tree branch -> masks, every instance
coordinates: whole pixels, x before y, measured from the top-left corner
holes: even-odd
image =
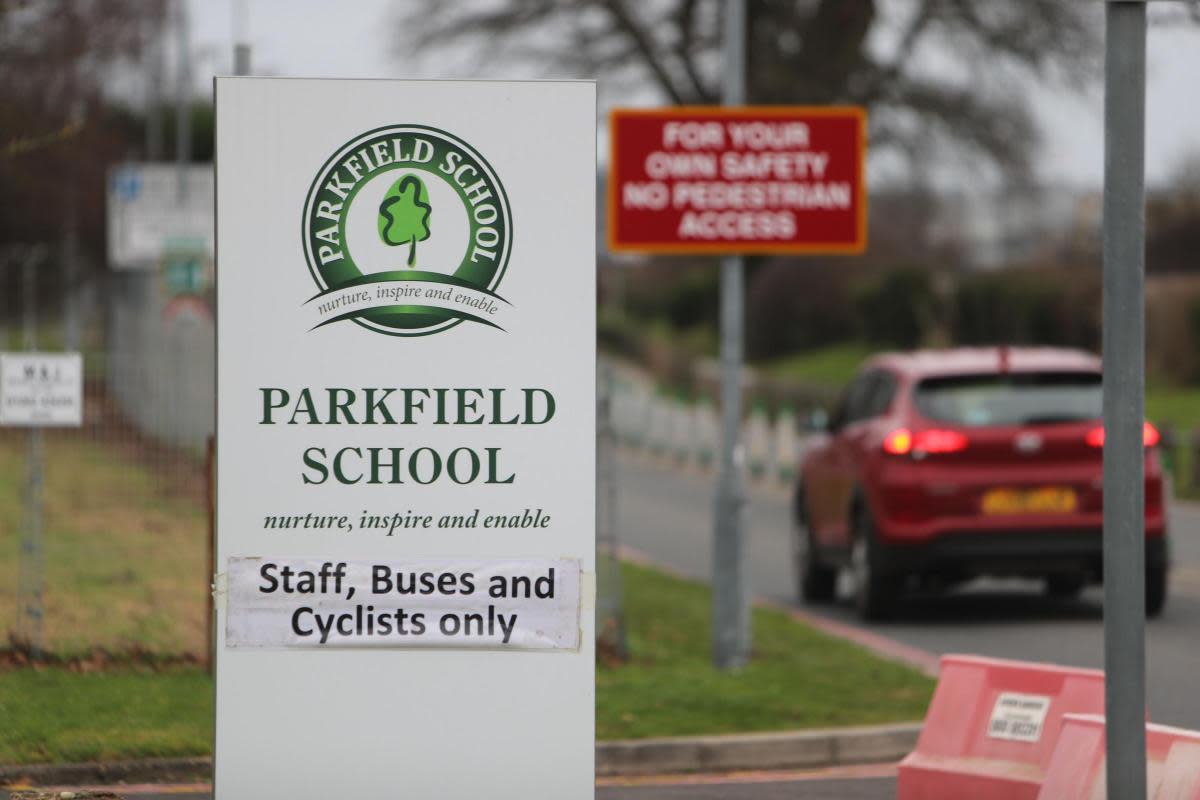
[[[685,105],[690,101],[676,84],[659,58],[649,33],[643,30],[626,7],[623,0],[604,0],[604,4],[619,28],[625,31],[633,41],[643,61],[658,83],[674,104]]]

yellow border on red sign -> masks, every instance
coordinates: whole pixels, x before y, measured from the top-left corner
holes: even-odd
[[[609,251],[621,253],[675,254],[861,254],[867,247],[867,207],[869,198],[866,189],[865,168],[867,144],[866,109],[859,106],[674,106],[649,108],[613,108],[609,114],[609,160],[608,164],[606,238]],[[763,243],[759,244],[652,242],[633,244],[618,244],[614,238],[617,198],[617,183],[612,180],[617,144],[615,120],[625,117],[677,117],[689,113],[720,114],[737,117],[792,117],[798,115],[855,117],[859,124],[859,158],[856,190],[860,199],[854,242],[807,242],[800,244]]]

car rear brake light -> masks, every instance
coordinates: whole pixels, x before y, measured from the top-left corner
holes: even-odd
[[[1161,440],[1161,434],[1153,424],[1146,420],[1143,426],[1143,443],[1146,448],[1152,448],[1158,445]],[[1085,436],[1085,440],[1088,445],[1094,447],[1103,447],[1105,440],[1105,429],[1101,426],[1089,430]]]
[[[1161,439],[1161,434],[1153,424],[1146,420],[1143,427],[1143,442],[1145,447],[1152,448],[1158,445]]]
[[[959,431],[935,429],[919,431],[914,438],[914,449],[930,453],[949,453],[962,451],[967,447],[968,441],[967,437]]]
[[[958,452],[964,450],[969,442],[965,435],[957,431],[941,429],[930,429],[913,432],[905,428],[895,429],[885,437],[883,444],[884,451],[893,455],[906,455],[910,453],[935,454]]]
[[[912,434],[908,429],[900,428],[889,433],[885,438],[883,444],[884,451],[893,455],[906,455],[912,450]]]

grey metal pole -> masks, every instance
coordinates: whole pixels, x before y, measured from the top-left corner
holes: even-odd
[[[82,334],[81,328],[82,304],[82,293],[79,284],[79,260],[77,200],[74,187],[69,187],[67,191],[64,232],[62,245],[64,318],[64,329],[63,342],[65,351],[76,351],[80,349]]]
[[[250,75],[251,63],[250,58],[251,54],[250,45],[245,43],[237,43],[234,47],[234,74],[240,76]]]
[[[28,429],[26,461],[27,473],[24,522],[21,541],[18,584],[18,632],[24,637],[34,658],[39,658],[43,649],[44,587],[44,550],[42,538],[42,498],[43,464],[42,429],[34,425]],[[36,270],[41,260],[41,247],[32,247],[24,256],[22,267],[23,299],[23,346],[26,351],[35,351],[37,346],[36,281]]]
[[[238,76],[245,76],[250,74],[251,68],[251,48],[247,38],[247,11],[246,0],[234,0],[233,6],[234,62],[234,74]]]
[[[1146,10],[1144,2],[1108,2],[1107,6],[1105,61],[1105,169],[1103,223],[1103,410],[1106,433],[1103,460],[1104,595],[1108,796],[1129,800],[1146,799],[1144,456],[1144,157]]]
[[[620,659],[628,658],[628,648],[625,628],[620,563],[617,470],[615,450],[616,436],[614,425],[615,382],[611,362],[601,358],[598,362],[597,455],[597,488],[596,507],[597,641]]]
[[[191,91],[191,57],[189,23],[187,0],[176,0],[177,66],[175,108],[175,135],[177,174],[177,189],[180,199],[187,196],[187,167],[191,154],[191,117],[190,113]]]
[[[146,126],[145,133],[145,161],[156,161],[162,158],[163,148],[163,131],[162,108],[163,26],[161,15],[155,14],[143,24],[145,41],[144,69],[146,94],[145,99]]]
[[[750,600],[744,546],[745,510],[744,453],[741,439],[744,302],[743,258],[738,254],[724,257],[721,266],[720,305],[722,449],[715,505],[713,577],[713,654],[715,666],[720,669],[735,669],[744,665],[749,657],[751,641]],[[746,0],[726,0],[724,26],[724,75],[723,100],[726,105],[742,105],[745,101]]]

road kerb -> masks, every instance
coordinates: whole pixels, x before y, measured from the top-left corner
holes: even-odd
[[[604,777],[691,773],[700,772],[711,773],[747,770],[785,770],[898,761],[914,748],[921,727],[920,723],[902,723],[880,726],[861,726],[812,730],[712,736],[684,737],[598,742],[596,752],[596,776]]]
[[[921,727],[918,722],[887,725],[728,735],[605,741],[596,743],[596,777],[601,778],[675,774],[802,769],[896,762],[914,748]],[[211,758],[166,758],[97,763],[0,766],[0,786],[28,786],[106,785],[125,782],[174,782],[210,779],[212,770]]]
[[[121,783],[153,782],[158,783],[179,783],[211,778],[212,760],[207,757],[184,757],[180,758],[156,758],[103,762],[19,765],[0,765],[0,787],[27,786],[92,785],[109,785]]]

